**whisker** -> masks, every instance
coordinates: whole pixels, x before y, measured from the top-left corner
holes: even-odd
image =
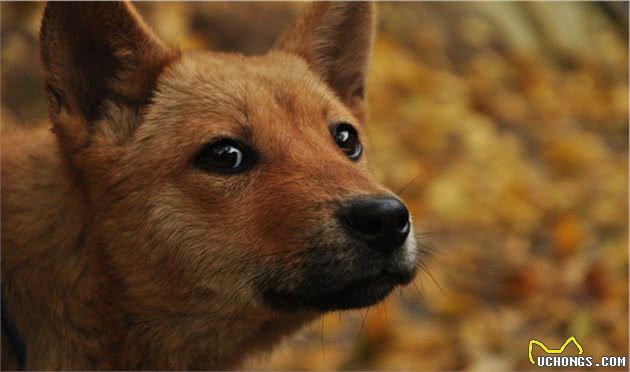
[[[411,283],[413,283],[414,287],[419,294],[422,295],[422,293],[418,287],[417,284],[417,282],[415,280]]]
[[[446,231],[424,231],[420,232],[415,232],[414,236],[418,237],[437,236],[445,236],[450,232]]]
[[[356,343],[358,343],[360,340],[361,334],[365,325],[365,324],[369,310],[371,309],[367,307],[364,315],[362,321],[357,337]]]
[[[322,358],[323,360],[327,359],[325,358],[324,339],[324,316],[322,316],[320,317],[321,321],[321,325],[320,338]]]
[[[413,283],[414,287],[417,292],[419,297],[420,297],[421,301],[426,302],[426,299],[424,293],[424,287],[421,281],[421,284],[419,284],[423,287],[419,289],[418,286],[417,281],[414,281]]]
[[[405,190],[419,178],[422,176],[426,174],[427,173],[423,170],[419,173],[409,182],[401,189],[396,193],[400,196],[401,195],[402,195]]]
[[[438,282],[428,268],[425,263],[421,263],[419,267],[423,272],[427,274],[427,275],[437,287],[438,287],[442,294],[445,294],[445,292],[443,288]]]

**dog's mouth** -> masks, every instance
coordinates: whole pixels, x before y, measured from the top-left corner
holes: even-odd
[[[408,284],[415,276],[415,272],[395,273],[383,272],[379,275],[361,279],[335,289],[318,291],[286,291],[270,289],[263,292],[265,302],[274,309],[291,312],[300,310],[325,312],[329,311],[362,308],[377,303],[385,298],[396,286]],[[330,286],[335,285],[330,282]]]

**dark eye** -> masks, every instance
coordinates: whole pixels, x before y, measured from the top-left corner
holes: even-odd
[[[255,161],[255,157],[253,151],[248,147],[235,140],[229,139],[219,139],[203,146],[194,161],[194,166],[203,170],[211,172],[232,174],[242,172],[251,168]]]
[[[362,146],[359,140],[357,131],[353,126],[347,123],[340,123],[332,126],[331,129],[331,133],[336,144],[351,160],[357,160],[361,156],[362,150]]]

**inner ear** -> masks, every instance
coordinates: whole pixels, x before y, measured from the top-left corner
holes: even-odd
[[[106,98],[113,100],[128,98],[129,102],[139,98],[131,94],[110,89],[110,84],[118,78],[116,74],[131,66],[124,66],[124,63],[115,57],[115,51],[110,43],[101,41],[94,37],[89,38],[77,38],[72,40],[73,44],[69,49],[73,63],[72,67],[79,73],[73,78],[68,77],[63,81],[67,84],[62,89],[61,103],[69,108],[78,109],[83,117],[89,122],[93,122],[101,116],[101,105]],[[77,102],[72,102],[73,98]],[[73,103],[77,107],[72,107]]]
[[[359,117],[363,117],[365,92],[365,80],[370,58],[375,26],[374,5],[369,2],[316,2],[306,10],[277,42],[274,49],[285,51],[299,55],[306,60],[309,65]]]
[[[112,103],[122,106],[138,106],[146,103],[154,90],[158,76],[164,67],[179,57],[179,51],[169,47],[154,35],[129,3],[117,2],[49,2],[45,8],[40,34],[41,56],[49,105],[49,112],[57,133],[63,136],[73,147],[77,142],[86,141],[85,136],[93,131],[95,123],[108,114],[104,110]],[[108,131],[116,132],[117,128],[108,128]]]

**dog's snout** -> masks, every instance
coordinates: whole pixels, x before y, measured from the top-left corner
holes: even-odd
[[[389,196],[374,196],[372,197],[364,197],[353,199],[344,205],[339,211],[338,216],[342,224],[354,236],[366,242],[371,246],[384,252],[388,253],[400,247],[407,237],[410,231],[409,212],[403,203],[396,198]]]

